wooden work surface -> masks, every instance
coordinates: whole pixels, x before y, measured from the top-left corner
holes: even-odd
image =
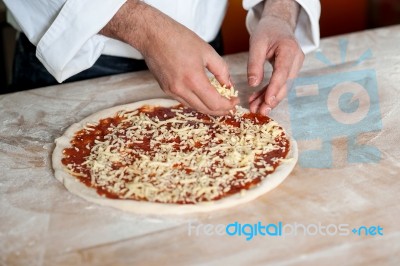
[[[285,99],[270,115],[284,126],[298,139],[300,160],[291,175],[276,189],[249,203],[221,211],[204,214],[170,217],[136,215],[90,203],[68,192],[60,182],[55,179],[51,164],[51,156],[56,138],[62,135],[68,126],[99,110],[114,106],[151,98],[165,97],[150,72],[139,72],[38,89],[0,96],[0,265],[148,265],[171,264],[179,265],[200,264],[233,265],[245,264],[254,265],[400,265],[400,147],[400,25],[322,40],[320,50],[307,56],[299,79],[293,82],[295,93]],[[231,236],[208,231],[220,224],[227,225],[235,222],[246,224],[279,224],[299,227],[297,234],[255,236],[249,241],[245,236]],[[247,97],[253,90],[246,85],[246,71],[247,53],[226,56],[233,80],[240,93],[243,105],[247,107]],[[368,236],[361,227],[360,235],[350,230],[361,226],[372,228]],[[339,90],[339,98],[329,92],[337,88],[350,88],[354,91]],[[315,228],[329,226],[328,234],[316,233]],[[354,118],[354,114],[366,104],[367,112]],[[300,225],[306,226],[309,235],[304,235]],[[272,73],[269,66],[265,68],[267,77]],[[313,165],[313,161],[323,164]],[[338,122],[332,127],[332,121]]]

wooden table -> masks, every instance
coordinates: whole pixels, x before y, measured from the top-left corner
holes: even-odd
[[[331,141],[327,141],[324,134],[318,141],[315,134],[328,129],[326,122],[331,119],[322,107],[329,103],[324,95],[318,102],[310,91],[318,94],[318,86],[302,86],[307,95],[291,94],[291,100],[286,99],[272,112],[272,116],[296,136],[300,120],[305,122],[301,132],[309,134],[310,140],[298,139],[301,160],[292,173],[278,188],[247,204],[221,211],[189,216],[165,217],[136,215],[90,203],[70,193],[54,178],[50,157],[54,147],[54,140],[61,135],[68,126],[99,110],[113,106],[150,98],[165,97],[150,73],[146,72],[127,74],[44,88],[0,96],[0,265],[105,265],[211,264],[336,265],[400,265],[400,162],[400,103],[400,27],[396,26],[322,40],[320,51],[307,55],[299,80],[324,83],[327,77],[337,77],[332,81],[338,86],[352,76],[342,73],[369,70],[368,78],[362,78],[376,95],[369,98],[379,109],[372,123],[376,128],[364,128],[358,137],[346,131],[346,123],[342,121],[343,134],[335,133]],[[228,225],[235,222],[242,224],[280,224],[299,228],[296,236],[288,231],[281,236],[259,235],[248,241],[245,236],[231,236],[211,231],[218,224]],[[253,91],[246,84],[246,69],[247,53],[226,56],[234,82],[246,107],[246,97]],[[351,162],[354,150],[349,143],[349,138],[378,150],[376,156],[368,157],[369,162]],[[314,149],[323,143],[332,148],[319,154],[333,157],[323,169],[310,165],[310,158],[317,161],[322,158],[306,156],[305,150]],[[351,93],[339,98],[337,106],[349,106],[343,112],[350,114],[359,107],[361,101],[351,101]],[[368,48],[371,56],[359,64],[355,63]],[[306,105],[299,105],[297,97],[309,97]],[[319,129],[314,131],[307,125],[316,119]],[[271,74],[271,67],[266,67],[266,76]],[[347,43],[346,53],[339,48]],[[360,229],[360,234],[351,232],[353,228]],[[329,227],[328,234],[323,235],[324,227]],[[331,63],[323,59],[322,52]],[[298,89],[295,81],[294,91]],[[304,233],[302,225],[308,233]]]

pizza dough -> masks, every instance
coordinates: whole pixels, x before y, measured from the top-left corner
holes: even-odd
[[[70,192],[83,198],[91,202],[120,209],[126,211],[142,214],[180,214],[206,212],[235,206],[253,200],[278,186],[290,173],[294,167],[297,161],[298,155],[297,145],[294,139],[290,139],[290,151],[288,155],[275,170],[275,171],[262,181],[256,186],[247,190],[243,193],[234,194],[215,201],[192,204],[182,204],[160,203],[122,199],[112,199],[101,196],[97,193],[96,189],[90,188],[66,171],[66,167],[62,164],[61,160],[63,157],[63,150],[71,146],[70,142],[76,132],[84,128],[89,123],[97,123],[100,119],[114,116],[118,111],[127,110],[134,110],[146,105],[169,107],[179,104],[177,101],[165,99],[154,99],[118,106],[107,109],[94,114],[73,125],[67,129],[63,136],[56,140],[56,146],[52,158],[53,167],[55,172],[55,176]]]

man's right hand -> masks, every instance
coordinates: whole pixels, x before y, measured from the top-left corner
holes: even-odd
[[[204,113],[215,115],[225,115],[239,102],[237,98],[229,100],[221,96],[210,83],[205,71],[205,67],[212,73],[221,84],[231,85],[228,68],[225,62],[209,44],[205,42],[190,30],[156,9],[140,1],[134,0],[128,0],[106,26],[101,30],[100,34],[126,42],[141,52],[149,68],[164,91],[182,103]]]

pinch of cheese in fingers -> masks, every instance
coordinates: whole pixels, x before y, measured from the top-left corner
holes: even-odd
[[[210,79],[210,81],[211,83],[220,95],[228,99],[230,99],[233,97],[238,97],[238,90],[237,92],[233,86],[232,86],[229,88],[226,87],[226,85],[221,85],[215,77],[214,77]]]

